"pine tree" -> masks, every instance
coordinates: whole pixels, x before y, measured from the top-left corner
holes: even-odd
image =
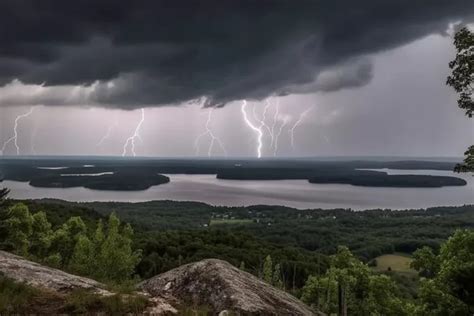
[[[276,287],[281,289],[283,288],[283,284],[281,276],[281,268],[280,264],[276,264],[274,268],[274,270],[272,278],[272,285]]]
[[[273,280],[273,266],[272,259],[270,255],[268,255],[265,260],[263,268],[263,278],[267,283],[271,284]]]

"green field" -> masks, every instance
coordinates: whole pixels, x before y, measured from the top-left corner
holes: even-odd
[[[210,222],[210,226],[217,225],[230,224],[234,224],[232,225],[238,224],[242,225],[249,224],[253,223],[253,220],[249,219],[212,219]]]
[[[389,270],[397,272],[412,273],[416,273],[415,269],[410,268],[410,265],[413,260],[409,255],[401,253],[395,254],[389,254],[378,256],[380,257],[375,258],[377,264],[374,268],[374,270],[379,271],[387,271]]]

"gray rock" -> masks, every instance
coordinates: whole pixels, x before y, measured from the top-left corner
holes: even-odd
[[[25,259],[7,252],[0,251],[0,272],[5,276],[18,282],[23,282],[33,287],[47,289],[59,293],[68,293],[76,289],[87,289],[98,294],[107,295],[111,295],[110,292],[104,289],[104,285],[94,280],[70,274],[60,270],[43,266],[39,264]]]
[[[212,309],[212,313],[226,315],[230,311],[240,314],[273,315],[314,315],[311,309],[293,296],[266,283],[252,275],[238,269],[225,261],[214,259],[209,259],[185,265],[169,271],[142,282],[137,286],[141,290],[147,292],[153,297],[161,298],[175,306],[206,306]]]

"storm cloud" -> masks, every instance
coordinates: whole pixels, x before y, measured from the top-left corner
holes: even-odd
[[[0,105],[90,105],[128,109],[181,103],[205,97],[209,106],[221,106],[234,100],[247,99],[262,99],[271,95],[333,91],[366,85],[372,78],[371,54],[397,47],[433,33],[445,33],[448,24],[460,20],[466,22],[472,21],[474,13],[474,0],[431,0],[289,1],[285,0],[199,1],[176,0],[138,1],[102,1],[4,0],[0,4]]]

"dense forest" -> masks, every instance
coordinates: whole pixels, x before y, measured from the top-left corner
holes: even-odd
[[[45,203],[49,208],[69,209],[84,208],[106,216],[113,210],[119,217],[144,231],[181,231],[185,230],[205,232],[223,231],[250,235],[271,243],[329,254],[334,253],[339,245],[346,245],[362,259],[367,261],[384,253],[399,252],[412,252],[418,248],[427,245],[435,248],[458,228],[474,228],[474,206],[470,205],[458,207],[438,207],[425,209],[396,211],[390,210],[378,210],[356,211],[345,209],[323,210],[324,209],[302,210],[280,206],[270,206],[262,205],[243,207],[221,207],[195,202],[157,201],[138,203],[99,202],[89,203],[76,203],[53,200],[28,201],[32,208],[39,210]]]
[[[424,210],[397,211],[379,210],[356,212],[349,210],[297,210],[285,207],[255,206],[244,208],[213,207],[202,203],[181,202],[115,203],[75,203],[53,200],[6,200],[2,203],[0,233],[1,247],[45,264],[114,284],[147,278],[186,263],[208,258],[223,259],[298,297],[316,309],[329,313],[337,312],[341,305],[337,294],[341,285],[346,293],[343,307],[354,315],[366,315],[369,310],[385,315],[429,315],[433,314],[443,315],[455,303],[456,316],[473,309],[469,275],[473,245],[474,206],[435,208]],[[388,267],[385,271],[376,268],[379,255],[399,252],[412,257],[410,270],[404,272]],[[455,252],[464,248],[467,262]],[[450,266],[449,275],[443,266]],[[444,305],[433,304],[442,300]],[[445,284],[446,279],[456,281]]]

